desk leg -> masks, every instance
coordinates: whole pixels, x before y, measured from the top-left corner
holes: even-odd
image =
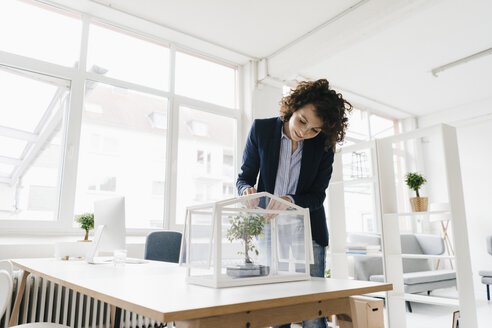
[[[110,306],[111,322],[111,327],[114,328],[120,328],[121,312],[121,308],[112,305]]]
[[[14,306],[12,310],[10,320],[8,326],[11,327],[17,325],[18,318],[20,307],[24,293],[25,288],[28,275],[31,273],[27,271],[23,272],[22,280],[21,280],[15,300]]]

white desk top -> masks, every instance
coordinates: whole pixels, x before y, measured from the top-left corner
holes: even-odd
[[[391,290],[391,284],[386,284],[363,281],[315,278],[309,281],[291,282],[217,289],[187,284],[185,280],[185,269],[175,264],[151,261],[144,264],[126,264],[122,267],[114,267],[113,263],[94,265],[90,265],[82,261],[64,261],[52,259],[16,259],[11,261],[18,267],[55,282],[111,304],[149,317],[162,322],[185,320],[211,316],[299,303],[344,297],[382,291]]]

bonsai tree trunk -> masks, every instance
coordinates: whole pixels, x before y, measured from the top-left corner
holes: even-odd
[[[89,230],[85,230],[85,234],[84,241],[88,241]]]
[[[248,251],[249,246],[248,241],[247,239],[244,239],[245,253],[245,263],[252,263],[252,262],[249,256]]]
[[[416,189],[416,196],[419,197],[420,197],[418,189]]]

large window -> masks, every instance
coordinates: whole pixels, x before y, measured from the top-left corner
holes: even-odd
[[[0,65],[0,90],[4,90],[0,96],[0,218],[12,220],[55,220],[58,214],[60,178],[64,148],[65,122],[68,106],[70,82],[65,80],[12,68]]]
[[[187,51],[155,37],[99,21],[89,16],[83,20],[80,15],[33,0],[1,0],[0,5],[0,64],[0,131],[0,227],[43,233],[50,229],[69,231],[74,228],[74,215],[93,211],[95,200],[125,196],[127,228],[147,229],[180,228],[186,205],[233,196],[236,158],[236,127],[240,114],[237,108],[236,89],[237,69],[229,64]],[[36,224],[26,223],[35,219]]]

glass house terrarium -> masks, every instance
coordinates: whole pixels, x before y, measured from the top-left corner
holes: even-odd
[[[215,288],[310,279],[309,265],[313,263],[311,232],[309,210],[298,206],[266,192],[263,192],[211,203],[187,207],[186,214],[184,236],[181,247],[180,264],[187,267],[187,282]]]

